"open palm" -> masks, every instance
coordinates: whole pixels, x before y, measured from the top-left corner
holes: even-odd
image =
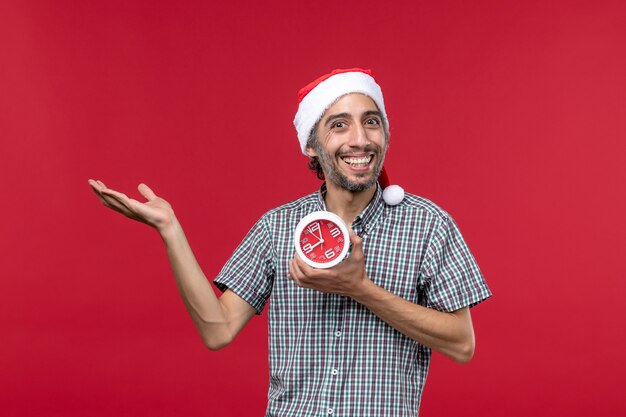
[[[174,217],[174,213],[170,204],[165,199],[158,197],[146,184],[139,184],[138,189],[142,196],[146,198],[147,202],[141,202],[133,198],[129,198],[126,194],[107,188],[103,182],[90,179],[88,182],[103,204],[129,218],[149,225],[159,230],[170,224]]]

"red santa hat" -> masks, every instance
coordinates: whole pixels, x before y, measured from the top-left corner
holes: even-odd
[[[382,91],[369,70],[357,68],[337,69],[318,78],[301,89],[298,93],[299,108],[294,119],[294,123],[302,153],[306,155],[307,142],[313,128],[328,108],[342,96],[351,93],[360,93],[368,96],[374,101],[384,120],[384,124],[387,134],[389,130],[389,123],[385,109]],[[402,188],[396,185],[390,186],[387,174],[384,167],[379,177],[380,186],[384,188],[383,196],[388,205],[400,204],[405,194]]]

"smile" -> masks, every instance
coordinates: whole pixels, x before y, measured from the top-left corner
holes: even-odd
[[[341,157],[342,160],[349,165],[353,167],[364,167],[368,165],[372,159],[372,155],[367,155],[369,156],[357,157],[351,156],[347,156]]]

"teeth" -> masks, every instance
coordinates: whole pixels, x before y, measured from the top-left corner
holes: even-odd
[[[345,162],[353,166],[364,166],[368,164],[371,160],[372,156],[367,156],[365,157],[359,157],[361,158],[353,157],[346,157],[342,158],[344,162]]]

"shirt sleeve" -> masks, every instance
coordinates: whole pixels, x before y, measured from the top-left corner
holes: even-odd
[[[213,282],[222,292],[229,289],[248,303],[256,310],[257,314],[261,313],[271,293],[273,283],[275,267],[275,252],[263,217],[250,230]]]
[[[475,260],[465,242],[453,218],[445,217],[435,233],[427,253],[423,273],[425,282],[427,307],[442,311],[451,312],[467,306],[472,307],[492,296]]]

